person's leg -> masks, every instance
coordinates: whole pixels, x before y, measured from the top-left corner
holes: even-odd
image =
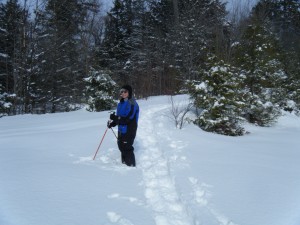
[[[120,150],[121,154],[121,161],[124,165],[125,163],[125,153],[124,155],[125,148],[123,142],[124,141],[118,140],[117,142],[119,150]]]
[[[128,166],[136,166],[134,151],[133,145],[133,141],[128,141],[120,140],[119,142],[118,140],[118,145],[121,152],[122,163],[124,163]]]
[[[134,151],[133,147],[131,148],[127,148],[124,155],[124,161],[127,166],[131,166],[135,167],[136,165]]]

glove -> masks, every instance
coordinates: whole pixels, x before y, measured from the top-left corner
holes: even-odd
[[[115,115],[115,113],[111,113],[113,114],[110,114],[110,119],[113,121],[117,121],[118,120],[118,116]]]
[[[107,123],[107,127],[110,128],[115,127],[117,125],[116,122],[112,121],[108,121]]]

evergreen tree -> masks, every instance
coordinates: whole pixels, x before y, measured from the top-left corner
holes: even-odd
[[[236,136],[244,134],[244,130],[241,125],[242,118],[241,116],[245,102],[244,98],[246,94],[240,87],[244,77],[239,74],[237,69],[232,66],[227,64],[222,61],[217,61],[214,59],[209,59],[208,65],[209,69],[203,72],[203,82],[195,81],[189,83],[191,97],[194,101],[195,108],[202,110],[194,122],[201,128],[206,131],[225,135]]]
[[[7,104],[6,97],[6,92],[3,90],[5,89],[3,85],[5,85],[5,79],[3,79],[3,76],[5,74],[6,62],[8,56],[5,51],[5,47],[4,42],[1,41],[0,44],[0,73],[2,76],[0,76],[0,117],[4,116],[5,114],[6,109],[5,104]],[[3,9],[3,5],[1,2],[0,7],[1,11],[0,12],[1,19],[0,20],[0,38],[1,40],[5,40],[5,37],[7,32],[3,27],[3,22],[2,18],[3,14],[2,7]]]
[[[25,27],[24,20],[26,20],[26,14],[19,4],[17,0],[8,0],[6,4],[0,3],[0,35],[1,39],[0,46],[0,75],[0,84],[2,84],[2,89],[10,96],[15,96],[12,104],[10,108],[11,110],[8,114],[15,114],[19,111],[18,107],[21,103],[22,93],[24,89],[23,84],[23,75],[24,69],[23,64],[25,44]]]
[[[131,80],[134,86],[136,80],[141,78],[139,74],[145,74],[144,71],[148,64],[148,58],[145,40],[146,32],[145,26],[146,20],[146,14],[145,16],[146,8],[145,1],[140,0],[138,1],[132,1],[131,11],[132,13],[132,20],[131,24],[132,28],[132,32],[127,40],[129,46],[131,46],[130,53],[129,57],[127,61],[124,69],[128,70],[132,74],[133,78]]]
[[[174,29],[171,29],[172,34],[171,35],[172,47],[176,61],[174,66],[180,70],[180,79],[186,80],[187,79],[199,79],[198,76],[199,67],[203,66],[204,62],[210,52],[211,53],[216,54],[216,36],[219,30],[223,30],[226,15],[225,4],[220,2],[219,0],[203,0],[201,1],[185,0],[178,1],[179,9],[179,18],[178,25],[175,24]]]
[[[82,81],[85,69],[83,64],[78,60],[80,59],[78,49],[80,40],[78,38],[85,20],[86,13],[86,9],[81,1],[75,0],[68,1],[64,0],[49,0],[46,6],[45,11],[41,13],[38,37],[39,37],[38,46],[39,51],[40,71],[42,75],[38,78],[39,94],[39,104],[44,107],[46,111],[54,112],[59,111],[67,111],[73,108],[72,104],[80,102],[82,97],[83,82]]]
[[[129,64],[130,52],[132,49],[131,43],[129,42],[132,32],[132,21],[133,17],[132,10],[132,0],[115,0],[114,5],[108,14],[105,27],[106,27],[105,36],[103,42],[103,46],[100,52],[99,59],[100,57],[100,66],[105,67],[109,69],[114,72],[115,80],[119,83],[128,81],[130,74],[130,68]]]
[[[210,50],[216,51],[215,43],[218,30],[222,30],[226,13],[225,12],[225,5],[216,0],[212,1],[208,0],[195,2],[188,0],[174,1],[176,0],[164,0],[160,1],[152,0],[145,0],[141,1],[131,0],[115,0],[113,9],[109,12],[106,27],[106,31],[102,48],[99,52],[100,64],[108,68],[117,75],[116,82],[121,83],[128,82],[140,87],[140,91],[147,95],[163,94],[166,93],[170,94],[176,92],[181,84],[187,79],[193,79],[198,76],[199,67],[204,63],[204,59]]]
[[[13,96],[11,96],[5,92],[3,87],[0,82],[0,119],[3,116],[7,116],[9,114],[10,110],[10,109],[12,106],[12,104]]]
[[[99,112],[100,111],[109,110],[116,106],[116,102],[114,101],[113,96],[115,96],[115,92],[116,84],[111,78],[108,71],[96,71],[92,69],[89,75],[89,77],[85,78],[86,84],[87,82],[86,89],[86,95],[88,99],[88,106],[87,110],[90,111],[95,111]]]
[[[146,43],[148,63],[147,68],[148,72],[144,75],[145,77],[143,85],[141,87],[146,95],[166,94],[170,94],[179,89],[178,86],[178,80],[175,78],[178,77],[178,72],[175,67],[174,50],[172,49],[171,30],[175,28],[175,20],[173,6],[172,1],[162,1],[150,0],[148,3],[149,12],[148,13],[146,25],[146,38],[145,43]],[[147,93],[144,91],[147,90]]]
[[[300,13],[300,0],[273,0],[271,1],[261,0],[256,5],[253,10],[253,14],[258,15],[264,19],[268,19],[272,28],[273,28],[279,40],[279,42],[284,53],[284,56],[281,61],[284,65],[284,67],[287,77],[287,82],[285,83],[286,95],[286,101],[280,105],[285,109],[290,111],[294,110],[298,111],[300,104],[299,98],[300,82]],[[288,106],[292,100],[295,107]]]
[[[270,1],[266,0],[260,0],[254,8],[252,13],[261,16],[259,17],[264,17],[271,21],[271,25],[275,30],[279,38],[281,43],[288,51],[298,49],[299,54],[300,42],[299,38],[300,26],[300,0],[274,0]]]
[[[241,68],[242,72],[246,78],[243,88],[249,92],[248,102],[248,106],[244,116],[251,122],[263,126],[267,126],[274,122],[280,113],[279,105],[284,101],[285,90],[283,85],[286,79],[286,76],[283,65],[280,61],[281,57],[279,45],[270,28],[268,21],[261,21],[258,17],[253,17],[252,23],[247,28],[244,33],[240,42],[236,47],[235,58],[236,56],[236,66]]]

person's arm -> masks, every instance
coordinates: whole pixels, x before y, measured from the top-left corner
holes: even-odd
[[[118,125],[120,124],[124,125],[128,125],[135,117],[136,112],[137,110],[135,106],[135,103],[133,102],[129,102],[130,106],[130,110],[127,115],[128,116],[120,116],[113,114],[111,114],[110,119],[113,120],[114,123]]]
[[[135,105],[130,103],[131,104],[131,108],[127,116],[125,117],[123,117],[119,116],[118,119],[119,124],[128,125],[134,118],[134,116],[136,112]]]

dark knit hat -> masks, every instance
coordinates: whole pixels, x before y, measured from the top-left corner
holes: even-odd
[[[133,95],[132,91],[132,87],[131,86],[126,84],[127,85],[124,85],[120,88],[123,89],[127,90],[129,95],[128,96],[129,99],[132,98],[132,93]]]

